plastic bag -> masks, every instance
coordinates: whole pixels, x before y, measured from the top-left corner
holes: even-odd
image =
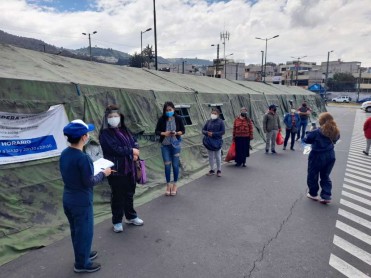
[[[284,141],[284,139],[280,131],[277,133],[276,142],[276,144],[279,145],[283,145]]]
[[[229,149],[226,157],[225,160],[227,162],[234,160],[235,160],[236,156],[236,151],[235,142],[232,142],[232,143]]]

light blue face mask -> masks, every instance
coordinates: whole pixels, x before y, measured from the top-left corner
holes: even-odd
[[[174,115],[174,111],[167,111],[166,114],[167,117],[172,117]]]

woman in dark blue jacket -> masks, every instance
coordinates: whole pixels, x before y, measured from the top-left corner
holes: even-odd
[[[315,201],[319,200],[323,204],[331,203],[331,197],[332,183],[330,178],[330,174],[335,163],[335,158],[334,145],[340,137],[340,132],[331,114],[327,112],[320,114],[319,119],[320,128],[314,130],[308,133],[303,142],[307,144],[311,144],[311,151],[308,160],[308,168],[307,183],[309,190],[307,197]],[[319,184],[321,186],[320,199],[318,197]],[[319,178],[320,182],[318,184]]]
[[[220,117],[220,111],[216,108],[212,108],[210,117],[211,119],[207,121],[203,128],[202,132],[204,135],[203,143],[208,151],[210,170],[206,175],[211,176],[215,174],[215,160],[216,162],[217,169],[216,173],[218,177],[221,177],[221,150],[223,142],[222,137],[225,133],[225,128],[224,121]]]
[[[160,139],[162,155],[165,167],[165,176],[167,185],[165,195],[168,196],[175,196],[177,193],[177,187],[176,183],[178,182],[180,158],[179,160],[181,149],[181,137],[185,132],[185,128],[183,123],[183,119],[175,113],[175,105],[169,101],[164,103],[163,110],[163,114],[158,120],[155,131],[156,135],[160,136]],[[171,165],[173,169],[174,180],[172,184],[170,183],[171,175]]]
[[[84,145],[88,142],[89,138],[88,132],[94,130],[94,125],[91,124],[87,125],[81,120],[74,120],[63,129],[64,134],[71,145],[63,151],[60,157],[60,170],[64,184],[63,199],[63,208],[70,225],[71,236],[75,257],[74,272],[80,273],[83,272],[94,272],[100,269],[100,264],[91,261],[98,256],[96,251],[91,251],[94,225],[93,208],[93,186],[102,181],[104,178],[112,173],[110,168],[103,170],[94,176],[93,162],[89,156],[83,152]]]
[[[143,225],[143,221],[138,217],[133,205],[133,200],[136,187],[136,169],[135,162],[139,157],[139,151],[137,142],[125,125],[124,120],[124,116],[120,113],[118,105],[109,105],[106,109],[101,128],[99,139],[103,153],[104,158],[112,161],[115,165],[111,168],[115,171],[108,179],[111,189],[111,203],[113,230],[118,233],[123,231],[122,220],[125,213],[125,223],[139,226]]]

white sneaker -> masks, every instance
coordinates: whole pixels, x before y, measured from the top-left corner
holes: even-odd
[[[118,224],[114,224],[113,227],[113,231],[117,233],[123,232],[123,227],[122,223],[116,223]]]
[[[125,219],[125,223],[128,224],[132,224],[138,226],[140,226],[144,224],[144,221],[138,217],[136,217],[136,218],[128,220],[129,219]]]
[[[310,195],[309,191],[306,196],[311,199],[315,201],[318,201],[318,196],[314,196]]]

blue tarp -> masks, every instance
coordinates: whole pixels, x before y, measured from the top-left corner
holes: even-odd
[[[326,90],[324,87],[317,83],[315,84],[314,84],[309,87],[308,86],[308,90],[312,91],[312,92],[321,94],[325,94]]]

